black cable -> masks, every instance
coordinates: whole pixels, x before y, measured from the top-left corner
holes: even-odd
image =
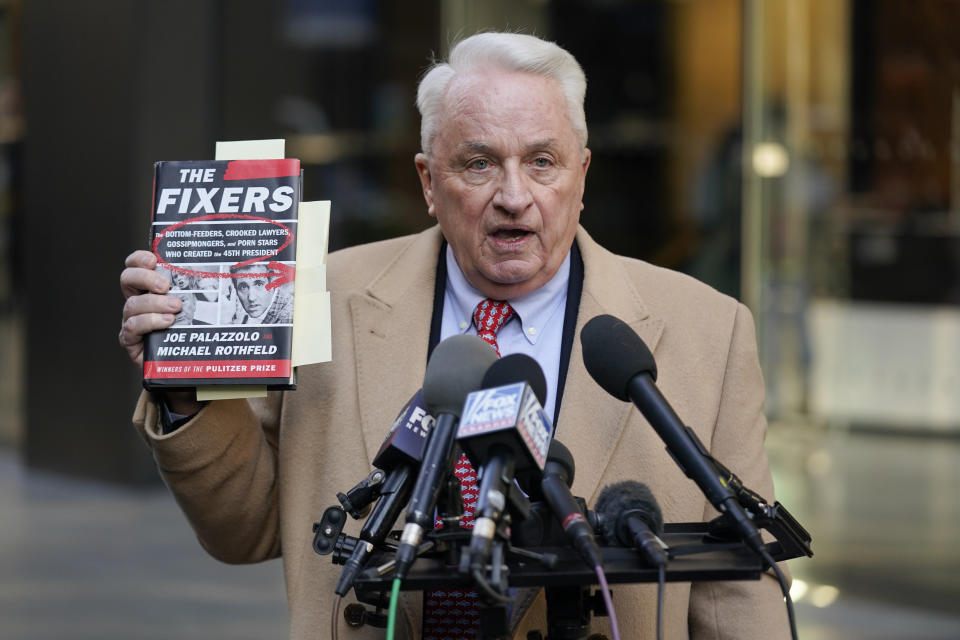
[[[513,602],[512,598],[504,596],[495,590],[493,588],[485,579],[479,569],[472,572],[475,583],[488,597],[501,604],[510,604]]]
[[[780,586],[786,604],[791,634],[792,640],[798,640],[795,616],[793,604],[785,576],[772,557],[765,548],[760,555],[763,559],[774,571]]]
[[[665,576],[666,566],[662,564],[658,568],[658,590],[657,613],[656,634],[657,640],[662,640],[663,626],[663,612],[665,596]]]

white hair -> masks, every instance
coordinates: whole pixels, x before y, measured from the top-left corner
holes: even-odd
[[[586,78],[580,65],[571,54],[554,43],[526,34],[489,32],[477,34],[460,41],[451,49],[448,62],[435,62],[420,81],[417,96],[417,106],[421,115],[421,146],[423,153],[429,155],[432,142],[436,134],[446,92],[455,74],[490,68],[531,73],[550,78],[558,82],[566,100],[569,117],[582,149],[587,147],[587,130],[583,103],[586,89]]]

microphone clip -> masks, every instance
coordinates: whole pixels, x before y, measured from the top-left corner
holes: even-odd
[[[343,508],[353,519],[360,519],[368,515],[370,507],[380,496],[383,485],[386,478],[386,472],[378,468],[373,470],[370,474],[345,493],[338,492],[337,497]]]

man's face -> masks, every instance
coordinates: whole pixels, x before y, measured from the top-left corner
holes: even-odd
[[[589,150],[582,150],[571,123],[562,91],[557,81],[533,74],[494,70],[455,77],[449,86],[430,157],[418,153],[416,163],[430,215],[435,216],[467,280],[485,295],[498,300],[526,295],[545,284],[557,271],[571,247],[579,219],[586,174],[590,159]]]
[[[259,317],[265,313],[271,301],[272,293],[266,289],[269,279],[265,274],[266,266],[259,266],[246,270],[240,271],[240,273],[259,274],[255,277],[236,277],[234,284],[240,304],[246,313],[255,318]]]
[[[172,283],[175,288],[181,289],[185,289],[189,288],[189,277],[185,274],[178,271],[174,270],[171,274]]]

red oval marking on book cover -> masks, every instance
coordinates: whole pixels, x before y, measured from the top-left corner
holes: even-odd
[[[276,278],[267,285],[268,290],[295,279],[295,268],[276,261],[269,261],[267,273],[235,273],[207,272],[184,268],[171,264],[158,251],[159,244],[168,232],[178,229],[188,224],[220,219],[242,219],[269,223],[284,229],[287,239],[283,244],[271,253],[256,257],[234,264],[229,268],[234,269],[266,261],[277,255],[292,243],[294,236],[289,227],[272,219],[242,214],[212,214],[198,217],[185,219],[169,226],[155,236],[152,245],[152,251],[160,264],[173,271],[203,278],[253,278],[267,275]]]

